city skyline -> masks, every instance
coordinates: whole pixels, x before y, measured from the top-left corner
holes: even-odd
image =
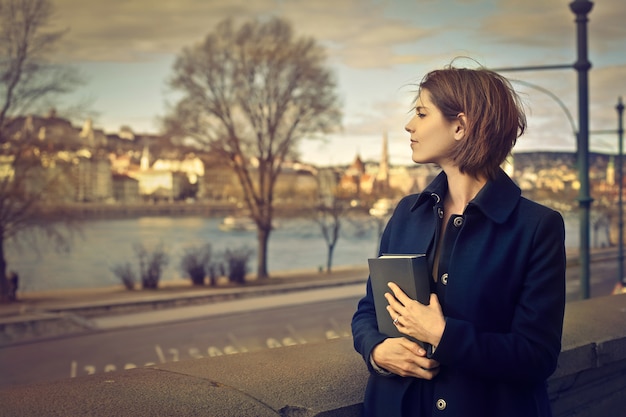
[[[60,43],[57,59],[76,67],[87,81],[62,103],[68,106],[81,102],[87,102],[85,115],[93,118],[95,127],[114,134],[124,124],[137,133],[159,133],[158,117],[166,115],[168,101],[172,105],[176,98],[167,88],[166,80],[172,73],[173,61],[183,48],[201,41],[223,18],[234,17],[237,22],[276,15],[290,20],[297,35],[313,36],[327,49],[329,65],[337,76],[339,94],[344,104],[343,132],[330,138],[327,143],[307,141],[300,147],[302,161],[323,165],[350,163],[358,153],[364,159],[373,159],[380,154],[383,135],[388,134],[390,161],[395,164],[410,164],[410,151],[403,127],[408,119],[414,87],[428,70],[445,66],[459,56],[467,56],[490,68],[536,65],[569,64],[576,60],[575,23],[568,1],[529,0],[524,2],[468,0],[377,1],[355,0],[305,2],[264,0],[252,3],[236,0],[206,2],[193,0],[152,3],[145,1],[99,3],[94,1],[59,0],[54,2],[56,9],[55,27],[69,29]],[[626,4],[620,0],[595,1],[589,17],[590,93],[590,131],[613,130],[617,128],[616,101],[626,90],[623,74],[626,67],[626,55],[622,53],[626,30],[619,20],[626,12]],[[515,150],[575,150],[574,132],[566,114],[553,98],[521,83],[515,84],[528,108],[529,128]],[[509,73],[505,75],[549,90],[562,101],[573,119],[577,120],[576,72],[572,70]],[[589,141],[591,151],[615,152],[617,145],[616,134],[592,134]],[[460,65],[477,65],[469,59],[457,60]],[[73,119],[73,123],[81,125],[83,120]]]

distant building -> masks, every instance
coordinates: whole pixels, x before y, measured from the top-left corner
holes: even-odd
[[[386,132],[383,136],[382,149],[381,155],[380,162],[375,179],[374,186],[374,192],[378,195],[385,196],[389,196],[391,193],[389,178],[390,172],[388,146],[388,140]]]
[[[112,174],[113,196],[116,202],[123,203],[136,203],[140,201],[139,181],[125,174]]]
[[[108,158],[94,157],[85,157],[81,156],[74,159],[74,165],[72,169],[72,176],[74,181],[75,191],[74,200],[81,202],[102,202],[107,201],[113,198],[113,190],[111,164]]]
[[[158,171],[168,171],[174,173],[180,174],[186,177],[186,182],[191,186],[195,187],[195,191],[196,197],[202,197],[205,193],[205,182],[198,180],[205,175],[205,167],[203,162],[199,157],[192,153],[188,153],[183,159],[166,159],[162,158],[155,160],[152,166],[152,169]]]
[[[186,181],[186,174],[179,172],[173,172],[167,169],[156,169],[150,166],[150,159],[148,147],[144,146],[139,168],[135,167],[127,171],[128,176],[137,180],[139,188],[139,194],[144,200],[161,201],[173,201],[181,198],[183,188]]]
[[[339,192],[343,198],[359,199],[364,196],[370,194],[373,188],[374,176],[366,172],[365,166],[359,154],[357,154],[353,162],[344,172],[339,181]]]
[[[134,133],[130,127],[122,126],[116,134],[107,134],[95,127],[89,118],[78,128],[52,110],[43,116],[28,115],[9,118],[2,131],[5,146],[0,150],[0,179],[19,180],[23,191],[41,194],[41,200],[55,202],[90,202],[94,203],[194,199],[225,201],[242,205],[244,197],[240,181],[227,160],[215,153],[189,150],[174,145],[158,135]],[[282,170],[275,183],[274,200],[277,204],[310,204],[336,197],[345,198],[365,206],[379,199],[395,200],[403,195],[422,191],[441,169],[431,164],[414,164],[403,166],[390,166],[387,134],[383,134],[379,161],[364,161],[358,153],[348,167],[337,166],[320,169],[291,161],[281,161]],[[574,152],[515,152],[503,167],[527,196],[555,208],[566,210],[576,206],[576,196],[580,188]],[[595,207],[612,207],[617,200],[619,180],[615,167],[621,156],[589,153],[589,173],[590,185]],[[249,164],[253,182],[258,160],[251,157]],[[9,144],[22,144],[23,158],[15,158],[16,149]]]
[[[276,181],[274,192],[275,200],[279,203],[289,203],[296,204],[316,202],[318,199],[318,182],[316,176],[318,171],[309,166],[297,163],[283,162],[281,172]]]

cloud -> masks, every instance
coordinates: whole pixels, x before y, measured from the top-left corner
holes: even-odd
[[[109,0],[56,0],[57,26],[70,29],[61,46],[60,57],[65,60],[104,61],[134,61],[150,59],[153,55],[176,54],[184,47],[200,41],[224,18],[231,17],[241,20],[274,15],[283,16],[293,23],[296,33],[313,36],[328,47],[331,58],[337,62],[355,68],[378,68],[424,61],[424,55],[436,55],[433,50],[466,48],[470,38],[480,51],[481,45],[512,45],[548,51],[565,47],[569,53],[574,47],[574,15],[564,2],[537,0],[499,0],[495,8],[480,0],[421,0],[417,2],[401,2],[366,0],[282,0],[211,0],[185,0],[158,2],[147,0]],[[590,47],[599,53],[610,53],[618,50],[626,39],[626,27],[621,21],[626,11],[626,3],[622,0],[604,0],[595,4],[590,16]]]
[[[573,28],[571,23],[573,16],[566,6],[557,2],[547,2],[543,0],[526,0],[522,2],[511,0],[503,0],[493,14],[484,18],[477,32],[477,36],[489,42],[497,43],[514,44],[518,46],[525,46],[545,48],[561,47],[569,39]]]
[[[57,0],[55,4],[57,18],[55,23],[60,27],[68,28],[69,32],[65,38],[61,50],[66,59],[90,61],[133,61],[149,59],[151,55],[171,54],[178,53],[183,47],[202,40],[207,33],[221,20],[230,16],[249,18],[268,13],[276,7],[273,0],[256,0],[252,2],[241,0],[215,1],[185,0],[158,2],[147,0],[126,1],[122,0],[101,1],[97,0]]]
[[[494,42],[548,49],[575,45],[576,27],[574,14],[570,9],[568,3],[560,2],[547,2],[543,0],[501,0],[493,14],[484,19],[477,34],[481,38],[490,39]],[[594,2],[594,6],[588,16],[589,20],[588,27],[590,48],[606,52],[616,47],[626,39],[626,27],[622,24],[623,17],[626,13],[626,3],[622,0],[604,0]]]
[[[626,64],[618,65],[592,69],[589,76],[590,84],[590,125],[592,130],[617,130],[617,113],[615,107],[617,105],[618,97],[626,95],[626,90],[624,87],[624,74],[626,74]]]
[[[329,47],[331,56],[339,62],[353,68],[383,68],[415,61],[415,55],[397,52],[397,46],[409,44],[431,35],[430,31],[417,27],[411,21],[387,16],[385,3],[357,0],[320,0],[315,2],[305,1],[286,1],[281,11],[284,16],[293,22],[296,29],[300,32],[316,38]]]
[[[280,15],[291,21],[297,34],[313,36],[329,47],[330,55],[339,62],[358,68],[380,67],[410,62],[416,57],[394,51],[395,47],[428,36],[428,32],[416,27],[408,21],[385,17],[385,5],[372,1],[351,0],[341,1],[332,0],[310,1],[291,0],[280,2],[269,0],[224,0],[220,1],[182,0],[175,2],[153,2],[149,0],[122,1],[118,0],[103,2],[96,0],[57,0],[57,26],[70,29],[60,49],[64,59],[90,61],[132,61],[149,59],[153,55],[178,53],[183,47],[201,41],[223,18],[234,17],[240,21],[272,15]]]
[[[626,39],[626,25],[624,25],[624,16],[626,16],[626,3],[622,0],[605,0],[594,2],[594,7],[589,16],[589,27],[590,49],[604,54],[614,52],[620,54],[622,58],[624,57],[623,50]]]

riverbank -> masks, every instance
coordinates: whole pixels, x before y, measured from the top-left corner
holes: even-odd
[[[12,316],[44,311],[53,312],[70,310],[86,309],[90,306],[117,304],[121,305],[146,301],[156,302],[163,299],[184,298],[192,298],[210,295],[220,296],[223,300],[235,297],[235,293],[261,293],[280,285],[294,285],[300,288],[308,286],[319,286],[341,284],[363,281],[367,278],[367,269],[363,267],[351,266],[333,268],[331,273],[322,272],[311,270],[296,270],[275,272],[269,279],[259,280],[252,276],[247,277],[246,284],[242,285],[231,284],[224,279],[219,282],[217,286],[193,286],[190,280],[181,279],[172,281],[161,282],[157,290],[126,290],[122,284],[104,287],[39,291],[18,295],[17,302],[6,304],[0,304],[0,317]],[[108,313],[114,313],[114,308],[108,308]]]
[[[220,218],[235,214],[246,215],[247,211],[241,201],[237,203],[221,201],[203,200],[199,201],[147,202],[125,203],[69,203],[57,207],[49,205],[48,210],[52,216],[57,211],[68,213],[76,218],[88,220],[117,219],[156,216],[199,216]],[[310,209],[310,205],[281,203],[274,206],[274,214],[277,219],[298,217]],[[356,207],[351,210],[357,214],[368,215],[368,207]]]

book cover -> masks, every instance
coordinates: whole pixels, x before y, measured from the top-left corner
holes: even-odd
[[[411,298],[428,306],[430,297],[430,279],[427,257],[423,254],[384,254],[379,257],[368,259],[370,274],[379,331],[391,337],[406,337],[415,341],[425,348],[425,344],[399,332],[386,309],[388,303],[384,296],[385,292],[392,294],[387,282],[394,282]]]

